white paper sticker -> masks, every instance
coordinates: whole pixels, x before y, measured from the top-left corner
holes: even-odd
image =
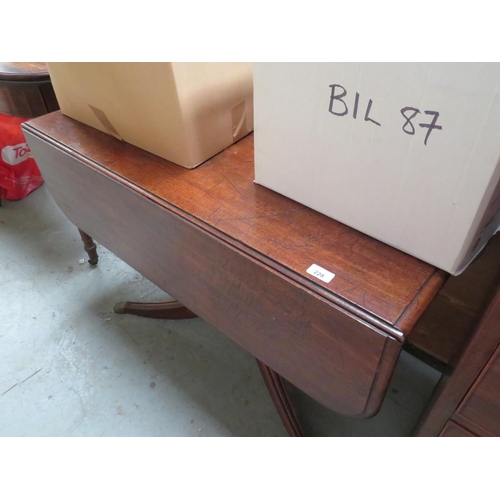
[[[322,281],[326,283],[329,283],[335,276],[335,274],[330,272],[319,266],[315,264],[313,264],[308,268],[306,272],[316,277]]]

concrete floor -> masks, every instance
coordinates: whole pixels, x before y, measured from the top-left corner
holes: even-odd
[[[124,300],[166,300],[164,293],[103,247],[98,245],[100,260],[96,268],[88,264],[78,232],[56,206],[46,187],[42,187],[22,201],[4,203],[0,210],[0,354],[0,436],[286,436],[285,432],[264,385],[254,359],[203,320],[163,321],[113,314],[113,304]],[[438,372],[403,352],[381,413],[374,418],[361,421],[339,417],[296,390],[295,396],[306,430],[313,436],[406,436],[410,435],[439,377]]]

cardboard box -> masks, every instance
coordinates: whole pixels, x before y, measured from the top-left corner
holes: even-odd
[[[256,182],[453,274],[459,274],[475,257],[500,225],[500,63],[254,63],[254,73]]]
[[[59,105],[63,114],[187,168],[193,168],[232,144],[253,130],[252,63],[48,63],[48,68]]]

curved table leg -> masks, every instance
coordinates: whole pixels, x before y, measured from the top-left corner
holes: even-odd
[[[259,360],[256,359],[263,378],[274,404],[289,435],[293,437],[301,437],[305,436],[296,413],[292,405],[283,381],[283,378]]]
[[[285,386],[282,377],[275,372],[259,360],[256,359],[263,378],[272,400],[289,435],[293,437],[302,437],[304,434],[295,411],[291,403]],[[174,299],[170,301],[154,303],[132,302],[120,302],[115,304],[114,308],[114,312],[118,314],[129,314],[148,318],[159,319],[179,320],[184,319],[195,318],[198,316]],[[89,263],[94,265],[97,264],[97,254],[95,244],[90,236],[79,230],[87,252],[90,258]]]
[[[279,375],[262,362],[257,360],[258,365],[269,393],[286,429],[290,436],[295,437],[305,436],[303,432],[296,414],[292,406],[282,379]],[[174,299],[170,301],[154,303],[130,302],[120,302],[114,305],[114,312],[118,314],[130,314],[148,318],[177,320],[193,318],[198,316]],[[78,229],[83,242],[85,251],[89,254],[89,264],[96,265],[98,261],[98,255],[96,250],[96,246],[92,238],[82,230]]]
[[[78,228],[81,238],[84,244],[84,248],[87,253],[89,257],[88,262],[92,265],[97,265],[98,261],[98,256],[95,243],[92,238],[87,234]]]
[[[292,405],[285,386],[282,377],[275,372],[259,360],[256,359],[263,378],[272,400],[289,435],[293,437],[301,437],[305,435],[302,429],[296,413]],[[153,303],[131,302],[119,302],[114,307],[114,312],[118,314],[130,314],[149,318],[177,320],[198,317],[194,313],[175,300],[165,302]]]
[[[143,317],[158,319],[165,319],[176,320],[194,318],[198,316],[177,301],[171,300],[172,301],[153,303],[131,302],[120,302],[114,305],[114,312],[118,314],[130,314]]]

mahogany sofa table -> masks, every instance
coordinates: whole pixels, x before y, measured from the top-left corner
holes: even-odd
[[[73,223],[193,312],[214,326],[258,359],[270,393],[290,434],[302,433],[291,411],[282,377],[334,412],[363,419],[378,413],[402,347],[411,331],[447,278],[446,273],[267,189],[253,183],[253,138],[251,134],[195,169],[187,170],[62,115],[58,110],[25,123],[22,127],[49,189],[59,207]],[[306,272],[313,263],[336,275],[329,284]]]

